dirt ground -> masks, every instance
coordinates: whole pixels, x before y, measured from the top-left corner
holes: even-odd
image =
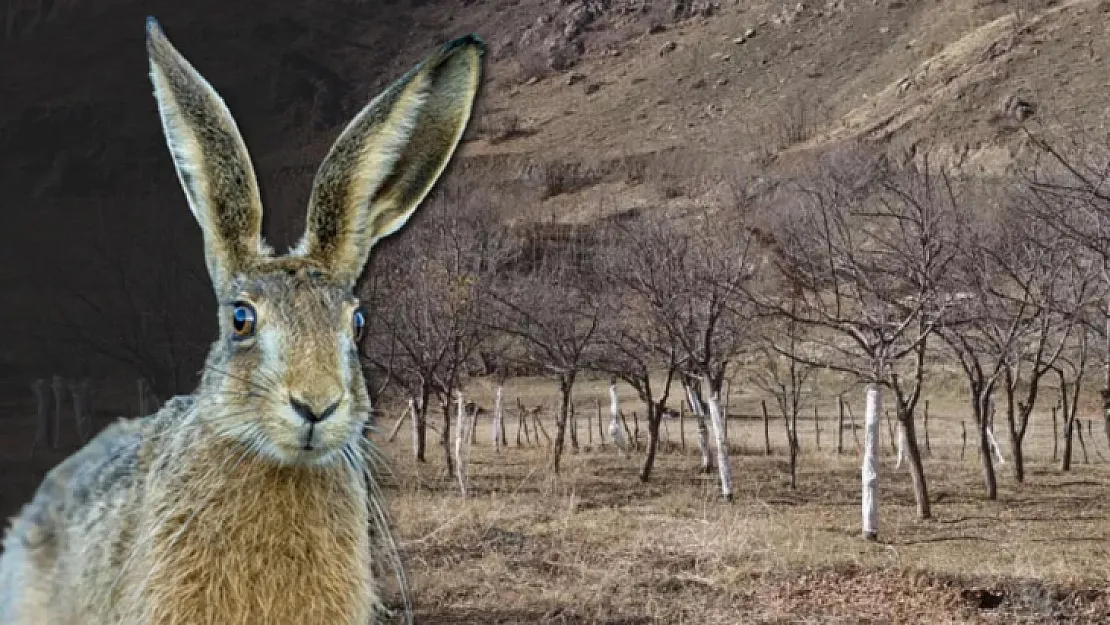
[[[667,424],[665,447],[649,484],[637,480],[642,451],[626,459],[587,430],[583,415],[596,386],[580,400],[579,453],[568,451],[562,476],[551,476],[545,444],[517,447],[515,410],[507,420],[509,448],[495,453],[487,423],[480,421],[469,469],[469,498],[463,499],[445,471],[435,432],[431,432],[427,464],[413,461],[407,424],[386,448],[395,472],[386,481],[414,593],[418,623],[1110,623],[1110,467],[1101,426],[1085,432],[1088,463],[1078,447],[1073,471],[1061,473],[1052,461],[1050,415],[1040,415],[1030,432],[1026,484],[1015,483],[1009,463],[999,467],[1000,499],[985,500],[978,458],[971,443],[960,460],[959,414],[934,405],[930,452],[925,461],[935,519],[917,521],[908,470],[897,470],[884,424],[880,496],[880,540],[872,544],[859,539],[860,499],[858,457],[851,432],[845,432],[843,455],[836,454],[835,421],[822,417],[822,448],[816,449],[812,425],[802,430],[797,490],[790,490],[781,423],[771,421],[772,456],[764,456],[762,419],[733,419],[730,425],[736,496],[731,504],[718,499],[716,477],[699,475],[693,423],[686,421],[686,450],[682,450],[675,421]],[[382,440],[395,421],[391,415],[383,423]]]
[[[1077,445],[1074,469],[1064,474],[1053,461],[1051,413],[1037,412],[1025,447],[1028,460],[1026,484],[1015,484],[1009,462],[999,467],[999,500],[985,500],[976,448],[970,441],[963,453],[960,421],[968,419],[956,392],[931,397],[930,447],[924,460],[935,519],[916,520],[908,470],[896,470],[886,422],[881,429],[880,540],[871,544],[860,539],[859,457],[849,415],[837,455],[836,412],[828,397],[819,401],[820,450],[811,413],[799,420],[802,452],[796,491],[790,488],[781,420],[770,421],[771,456],[765,455],[758,396],[732,393],[729,428],[736,496],[731,504],[719,500],[715,475],[699,475],[694,421],[684,420],[685,449],[677,420],[665,422],[663,447],[650,483],[637,480],[643,450],[621,457],[597,432],[596,409],[606,390],[603,380],[585,380],[577,396],[579,452],[568,449],[561,476],[550,475],[547,443],[517,438],[517,397],[527,409],[541,405],[545,430],[554,435],[553,398],[541,380],[516,380],[506,388],[508,449],[493,450],[488,416],[481,417],[471,453],[466,500],[446,472],[436,429],[429,429],[428,463],[414,462],[407,422],[392,443],[384,441],[398,414],[388,409],[375,436],[389,458],[393,472],[382,477],[412,587],[416,620],[423,624],[594,623],[618,624],[855,623],[1110,623],[1110,455],[1102,427],[1087,409],[1082,420],[1087,454]],[[68,450],[38,451],[34,464],[26,461],[33,429],[8,420],[3,434],[3,514],[12,514],[34,490],[42,473]],[[626,400],[622,407],[633,430],[641,405]],[[477,385],[470,394],[488,409],[488,389]],[[860,420],[861,401],[849,402],[848,406]],[[438,429],[441,417],[433,414],[429,424]],[[1003,453],[1009,459],[1008,442],[1001,436]]]

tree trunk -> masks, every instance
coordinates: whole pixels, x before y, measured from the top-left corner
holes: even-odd
[[[897,430],[895,426],[889,410],[885,412],[888,428],[889,440],[891,447],[893,453],[898,454],[897,445],[898,441]]]
[[[863,537],[868,540],[878,540],[878,513],[879,509],[878,494],[878,472],[879,422],[882,409],[882,389],[878,383],[871,383],[867,385],[866,396],[864,450],[861,472],[862,492],[862,529]]]
[[[929,499],[927,484],[920,451],[916,438],[915,425],[912,412],[907,412],[898,416],[901,423],[903,448],[909,461],[918,516],[922,520],[931,518],[931,507]]]
[[[687,401],[697,421],[698,431],[698,446],[701,457],[700,472],[706,474],[712,471],[713,465],[709,449],[707,420],[705,415],[706,411],[698,392],[690,380],[684,380],[683,384],[687,397]]]
[[[527,423],[527,412],[520,403],[518,399],[519,417],[517,439],[517,447],[521,445],[521,434],[522,430],[525,442],[528,446],[532,446],[532,436],[530,435]],[[534,435],[538,437],[538,431]]]
[[[467,416],[468,424],[467,426],[469,445],[477,445],[477,422],[480,409],[475,403],[472,411]]]
[[[88,442],[91,431],[93,410],[90,392],[90,381],[87,377],[79,381],[74,381],[69,384],[73,403],[74,419],[79,444],[83,445]]]
[[[1024,483],[1024,455],[1022,442],[1020,437],[1015,436],[1015,432],[1011,432],[1011,450],[1014,467],[1014,474],[1015,480],[1019,483]]]
[[[580,450],[578,437],[577,416],[572,404],[568,408],[568,427],[572,451],[577,454]]]
[[[703,416],[699,416],[697,421],[698,433],[698,446],[701,457],[700,472],[707,474],[712,472],[714,468],[709,446],[709,429],[707,423],[707,419]]]
[[[444,454],[445,463],[448,477],[455,477],[455,468],[454,466],[450,435],[451,429],[451,412],[449,402],[444,401],[441,406],[443,417],[443,426],[440,435],[440,441]]]
[[[461,391],[456,391],[456,410],[457,414],[456,423],[457,429],[454,444],[454,459],[456,476],[462,497],[467,497],[467,487],[466,460],[464,452],[464,445],[469,440],[468,421],[465,411],[464,399]]]
[[[1108,295],[1104,305],[1104,360],[1103,364],[1104,374],[1104,388],[1102,392],[1102,406],[1103,412],[1105,433],[1107,440],[1108,446],[1110,446],[1110,297]],[[1107,268],[1103,267],[1104,273]]]
[[[980,457],[982,465],[983,478],[988,500],[997,500],[997,482],[990,441],[990,416],[991,404],[989,391],[981,390],[977,394],[977,415],[976,413]]]
[[[1065,409],[1062,438],[1063,438],[1063,447],[1060,459],[1060,470],[1065,472],[1070,471],[1072,462],[1073,448],[1073,440],[1074,420],[1067,415],[1067,410]]]
[[[837,454],[839,457],[843,452],[843,444],[844,412],[844,403],[842,397],[838,397],[838,411],[837,434]]]
[[[769,415],[765,400],[761,400],[761,406],[763,421],[763,428],[765,447],[765,455],[770,456],[772,453],[769,431]]]
[[[1007,397],[1007,425],[1013,460],[1013,469],[1015,481],[1021,484],[1024,480],[1023,432],[1019,431],[1018,416],[1013,395],[1013,386],[1007,378],[1007,386],[1005,390]]]
[[[592,415],[588,412],[585,413],[586,419],[587,444],[587,449],[592,450],[593,448],[593,431]]]
[[[679,418],[680,450],[682,454],[685,454],[686,449],[685,426],[685,405],[680,401],[679,404]]]
[[[718,401],[719,389],[711,389],[709,377],[705,376],[702,381],[708,392],[706,398],[715,441],[717,459],[718,473],[720,480],[722,497],[727,501],[732,501],[733,487],[728,445],[725,435],[723,419]]]
[[[1058,415],[1058,406],[1053,406],[1051,413],[1052,415],[1052,425],[1053,449],[1052,462],[1057,462],[1058,458],[1059,431],[1057,413]]]
[[[1083,464],[1089,464],[1089,460],[1083,434],[1083,428],[1082,421],[1076,420],[1075,423],[1076,424],[1075,431],[1079,444],[1083,454]]]
[[[819,416],[819,412],[818,407],[814,404],[814,415],[813,419],[815,432],[815,447],[816,451],[820,452],[821,446],[820,427]]]
[[[659,438],[659,432],[662,419],[662,413],[661,406],[654,406],[649,397],[647,404],[648,436],[647,452],[642,468],[640,476],[640,481],[645,483],[649,481],[656,455]]]
[[[414,436],[414,448],[417,461],[422,462],[426,462],[426,452],[427,412],[430,394],[427,390],[422,390],[417,407],[417,414],[418,418],[414,420],[414,425],[415,429]]]
[[[629,428],[627,420],[623,412],[619,412],[619,416],[620,420],[622,426],[625,439],[627,441],[633,441],[633,434],[631,429]],[[628,445],[628,449],[634,448],[631,442]]]
[[[503,413],[503,389],[502,385],[498,385],[495,393],[494,416],[493,414],[492,436],[495,449],[499,454],[502,446],[507,447],[507,441],[505,433]]]
[[[895,447],[896,457],[895,471],[901,470],[905,457],[906,437],[905,428],[901,422],[901,418],[899,415],[899,424],[895,428],[894,436],[896,443]]]
[[[961,420],[961,443],[960,460],[962,461],[965,456],[967,440],[967,434],[965,421]]]
[[[611,382],[609,386],[610,410],[609,435],[616,449],[623,453],[627,457],[629,450],[628,443],[620,416],[619,401],[615,382]]]
[[[563,376],[560,380],[560,404],[556,427],[556,434],[554,445],[553,469],[556,474],[560,472],[561,458],[565,441],[567,428],[573,383],[573,377],[567,376]]]
[[[599,445],[604,445],[605,442],[603,426],[602,411],[600,399],[595,398],[597,423],[597,432],[599,441]]]
[[[791,414],[784,414],[784,424],[786,432],[789,464],[790,482],[791,489],[796,489],[797,483],[797,460],[800,449],[797,433],[797,407],[792,405]]]

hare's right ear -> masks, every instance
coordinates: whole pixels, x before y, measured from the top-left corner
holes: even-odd
[[[207,266],[217,293],[222,293],[229,287],[237,273],[251,266],[264,251],[261,236],[262,207],[257,182],[244,142],[230,113],[221,98],[211,86],[173,47],[154,18],[147,18],[146,30],[150,73],[166,140],[190,207],[203,232]]]
[[[314,180],[309,205],[305,236],[292,254],[314,259],[326,268],[338,282],[350,287],[358,280],[374,243],[397,230],[406,222],[441,175],[463,134],[478,90],[481,59],[486,48],[478,37],[471,35],[448,42],[368,104],[344,130],[324,160]]]

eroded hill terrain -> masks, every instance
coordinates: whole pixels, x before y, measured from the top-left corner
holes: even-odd
[[[969,173],[990,177],[1018,166],[1028,149],[1023,126],[1101,141],[1106,133],[1110,3],[1103,0],[1033,1],[712,2],[697,0],[543,0],[235,3],[112,0],[104,3],[9,4],[0,56],[0,140],[5,231],[22,244],[0,248],[5,301],[0,323],[11,335],[2,361],[42,368],[66,355],[45,352],[35,334],[46,309],[65,308],[64,292],[77,286],[107,292],[114,288],[107,267],[166,264],[167,253],[187,273],[202,273],[198,232],[187,211],[160,132],[146,74],[141,23],[147,13],[158,16],[177,45],[225,97],[251,147],[267,206],[268,236],[280,249],[298,237],[312,173],[343,124],[387,82],[444,39],[472,30],[486,38],[490,49],[482,99],[447,185],[461,180],[500,205],[506,220],[588,223],[602,215],[635,209],[677,209],[704,198],[706,189],[695,180],[707,168],[759,173],[788,169],[841,142],[862,138],[910,155],[927,150]],[[167,302],[207,296],[204,286],[155,295]]]

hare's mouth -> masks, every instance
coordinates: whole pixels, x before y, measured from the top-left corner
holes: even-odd
[[[307,431],[304,435],[301,450],[311,452],[318,449],[320,444],[320,438],[319,433],[315,425],[310,423]]]
[[[335,426],[327,427],[321,423],[306,423],[278,437],[284,442],[273,441],[275,449],[281,457],[281,462],[291,464],[315,464],[326,463],[335,457],[348,442],[345,438],[340,441],[341,436]]]

